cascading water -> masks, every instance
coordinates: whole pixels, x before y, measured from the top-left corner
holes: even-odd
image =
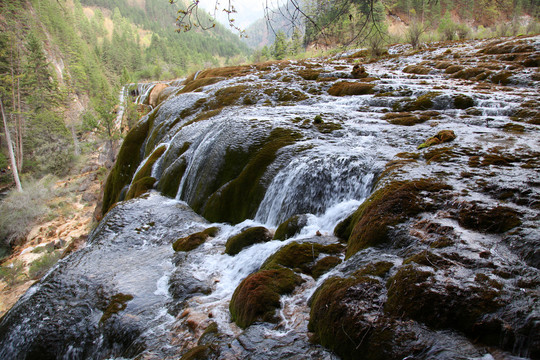
[[[537,268],[535,209],[540,198],[535,167],[540,148],[534,122],[511,123],[508,117],[536,94],[532,88],[494,88],[491,93],[480,93],[469,83],[446,77],[438,68],[425,75],[408,75],[399,69],[449,56],[447,48],[364,65],[373,78],[372,93],[356,96],[329,96],[330,88],[349,75],[352,66],[345,57],[320,66],[316,62],[269,65],[269,69],[230,79],[170,98],[138,123],[149,127],[145,135],[124,146],[141,158],[141,162],[116,168],[120,188],[136,186],[134,179],[146,176],[157,179],[154,187],[171,198],[153,192],[116,204],[90,236],[87,247],[67,257],[9,311],[0,323],[0,358],[41,358],[92,359],[115,358],[176,359],[184,355],[221,359],[336,359],[336,355],[311,340],[315,340],[347,358],[365,350],[390,359],[492,359],[511,355],[536,358],[539,311],[534,309]],[[274,317],[242,328],[232,321],[229,308],[233,295],[245,280],[264,271],[274,274],[285,268],[298,280],[293,289],[278,298]],[[360,237],[374,228],[388,236],[355,252],[344,253],[342,241],[333,235],[336,226],[367,202],[375,207],[363,209],[374,217],[360,229],[347,229]],[[292,235],[246,246],[233,256],[225,253],[228,240],[250,228],[264,226],[272,232],[294,214],[305,220]],[[519,211],[521,224],[510,232],[471,229],[467,210],[487,204],[494,210]],[[416,147],[438,131],[451,128],[458,139],[420,152]],[[204,241],[189,251],[173,251],[173,242],[217,227]],[[226,219],[235,210],[250,214],[234,224],[210,223],[192,210]],[[266,269],[268,259],[288,247],[302,247],[306,253],[283,254],[283,262]],[[320,289],[328,311],[318,315],[313,299]],[[386,183],[394,184],[391,206],[382,201]],[[485,306],[477,319],[454,323],[480,306]],[[316,316],[324,316],[331,337],[316,328]],[[137,91],[142,102],[155,84],[139,84]],[[392,124],[394,116],[417,121],[412,125]],[[474,58],[475,44],[456,50]],[[500,328],[500,344],[484,334]],[[440,315],[435,321],[426,315],[441,303]],[[415,100],[427,94],[430,102],[415,109]],[[316,66],[323,81],[306,80]],[[470,102],[464,109],[455,103],[458,95]],[[394,311],[391,305],[410,298],[406,305]],[[254,300],[263,285],[252,282]],[[286,263],[304,257],[310,265]],[[338,315],[350,316],[331,329]],[[395,190],[397,185],[410,186],[405,194]],[[331,264],[316,276],[316,267]],[[423,179],[440,191],[432,189],[416,179]],[[380,192],[364,204],[375,188]],[[350,343],[350,353],[339,352]],[[430,303],[415,311],[426,298]],[[205,72],[199,72],[196,80],[204,79]],[[479,217],[477,223],[488,222],[485,217]]]

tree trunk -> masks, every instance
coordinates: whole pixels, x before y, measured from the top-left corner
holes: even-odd
[[[17,165],[16,163],[12,145],[6,119],[2,100],[0,98],[0,107],[2,114],[3,122],[5,130],[5,135],[8,148],[10,157],[13,176],[16,184],[17,191],[22,192],[22,188],[19,177],[18,172]]]

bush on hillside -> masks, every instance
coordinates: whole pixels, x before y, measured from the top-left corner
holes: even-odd
[[[0,240],[0,244],[4,246],[12,246],[22,242],[34,224],[41,218],[46,217],[51,210],[47,203],[51,199],[58,194],[54,187],[54,180],[50,175],[38,181],[27,181],[22,184],[24,190],[21,194],[15,190],[10,191],[5,199],[0,202]]]

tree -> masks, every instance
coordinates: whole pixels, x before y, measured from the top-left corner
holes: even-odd
[[[264,0],[264,7],[265,17],[270,28],[274,30],[272,22],[272,14],[278,12],[290,22],[291,26],[305,28],[306,35],[305,40],[310,41],[316,38],[328,39],[328,32],[333,24],[337,23],[341,18],[350,16],[351,6],[358,7],[364,15],[358,22],[355,35],[351,41],[362,41],[371,35],[373,30],[378,31],[377,27],[369,26],[377,21],[375,17],[375,5],[379,0],[308,0],[304,1],[298,0],[287,0],[276,10],[271,7],[277,3],[269,0]],[[187,7],[179,10],[177,20],[178,31],[190,31],[195,27],[207,30],[216,26],[215,15],[218,10],[227,13],[230,27],[237,30],[243,37],[244,31],[235,24],[234,15],[237,11],[234,5],[234,0],[227,1],[225,6],[221,6],[219,0],[216,0],[214,16],[209,17],[199,10],[199,0],[189,0]],[[172,4],[178,0],[168,0]],[[425,0],[429,2],[437,0]]]
[[[276,37],[272,48],[272,54],[275,59],[280,60],[284,59],[286,57],[287,53],[287,46],[288,48],[287,40],[286,36],[284,32],[280,30],[276,33]]]
[[[2,115],[3,122],[5,133],[6,140],[10,158],[12,171],[17,190],[17,191],[22,192],[22,188],[19,177],[16,163],[12,145],[9,130],[6,119],[2,100],[0,99],[0,107]]]

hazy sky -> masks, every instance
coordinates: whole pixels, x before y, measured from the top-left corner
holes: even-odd
[[[255,21],[264,16],[264,5],[267,0],[231,0],[231,1],[238,13],[230,16],[234,18],[237,25],[244,29]],[[218,8],[220,9],[216,14],[219,21],[225,24],[228,24],[226,15],[222,10],[223,8],[227,8],[230,0],[218,0],[219,4]],[[200,0],[200,4],[204,9],[213,14],[216,3],[216,0]],[[269,6],[274,5],[273,7],[278,3],[283,3],[283,0],[268,0]]]

